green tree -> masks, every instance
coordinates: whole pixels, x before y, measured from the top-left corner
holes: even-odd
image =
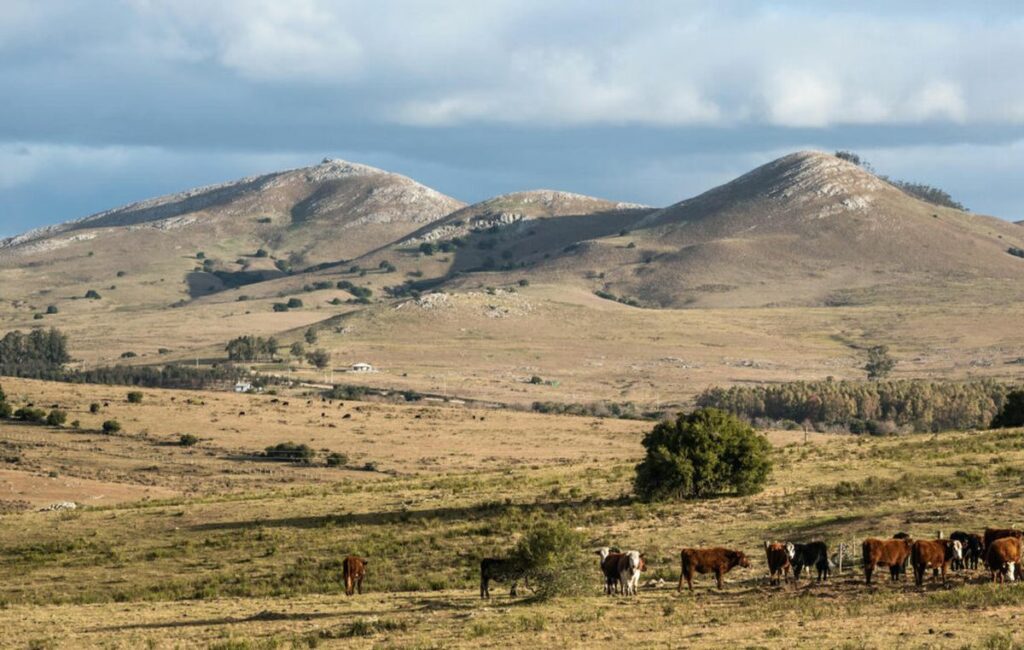
[[[435,252],[435,247],[433,243],[427,242],[420,243],[419,250],[423,255],[433,255]]]
[[[67,419],[67,412],[59,409],[54,409],[49,412],[46,419],[46,423],[50,426],[58,427],[63,425]]]
[[[324,369],[328,367],[330,363],[330,355],[326,350],[318,349],[307,354],[307,361],[319,369]]]
[[[874,380],[883,379],[889,375],[896,365],[896,360],[889,355],[888,347],[883,345],[871,347],[868,351],[868,359],[864,368],[867,373],[868,379]]]
[[[1002,410],[992,419],[991,428],[1024,427],[1024,390],[1017,390],[1009,392]]]
[[[135,404],[142,403],[144,397],[142,392],[138,391],[132,391],[127,394],[127,402]]]
[[[115,420],[108,420],[102,423],[102,432],[109,435],[113,434],[118,433],[122,428],[119,422]]]
[[[304,339],[308,344],[312,345],[318,342],[318,334],[314,328],[310,328],[305,331]]]
[[[305,353],[305,348],[302,342],[296,342],[291,345],[290,349],[290,353],[292,357],[300,358],[304,357]]]
[[[687,415],[681,414],[673,421],[663,421],[644,437],[645,459],[636,467],[635,490],[643,499],[657,500],[707,497],[724,492],[743,495],[756,493],[763,488],[771,472],[770,446],[766,439],[737,417],[716,409],[704,408]]]

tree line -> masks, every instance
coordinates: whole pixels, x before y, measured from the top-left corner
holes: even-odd
[[[54,327],[48,330],[36,329],[26,334],[16,330],[7,333],[0,341],[0,374],[9,375],[17,375],[19,371],[41,372],[61,367],[71,359],[67,346],[67,337]]]
[[[753,386],[716,387],[705,390],[697,399],[697,406],[721,409],[757,421],[809,423],[819,428],[823,426],[841,427],[852,432],[883,432],[898,427],[923,432],[954,429],[987,428],[1002,410],[1011,388],[996,381],[943,382],[919,380],[887,380],[871,382],[851,381],[812,381]]]

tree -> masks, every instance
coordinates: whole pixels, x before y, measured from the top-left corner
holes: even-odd
[[[293,309],[302,308],[304,303],[301,299],[293,297],[289,299],[286,305],[289,309]]]
[[[584,544],[583,536],[559,520],[541,522],[527,530],[511,555],[515,573],[529,580],[538,599],[548,599],[556,597],[581,595],[589,590],[590,586],[586,576],[585,563],[579,551]]]
[[[0,419],[6,419],[10,418],[13,414],[13,407],[8,403],[4,401],[0,401]]]
[[[41,423],[45,421],[47,413],[41,409],[29,407],[23,407],[14,411],[13,416],[16,419],[33,423]]]
[[[883,379],[889,375],[896,365],[896,360],[889,355],[887,346],[880,345],[872,347],[868,351],[868,360],[864,368],[867,373],[868,379],[872,380]]]
[[[310,328],[305,331],[304,338],[306,342],[311,345],[315,344],[318,340],[318,336],[316,331],[314,328]]]
[[[53,409],[48,413],[46,420],[47,425],[55,427],[63,426],[67,419],[67,412],[59,409]]]
[[[59,313],[59,308],[55,305],[49,305],[46,310],[47,314],[51,315]]]
[[[292,357],[300,358],[305,355],[305,348],[302,342],[296,342],[291,345],[290,349],[290,353]]]
[[[435,247],[433,243],[427,242],[420,243],[419,250],[423,255],[433,255],[435,251]]]
[[[182,434],[179,438],[179,443],[181,446],[190,447],[199,443],[199,439],[196,435],[192,434]]]
[[[102,423],[102,429],[103,433],[110,435],[117,433],[121,430],[121,426],[119,422],[115,420],[108,420]]]
[[[1024,426],[1024,390],[1015,390],[1007,394],[1006,401],[1002,409],[993,419],[991,423],[991,428],[999,428],[1020,427]]]
[[[142,392],[138,391],[132,391],[127,393],[127,401],[130,403],[137,404],[142,403],[144,397]]]
[[[85,297],[87,299],[92,299],[96,300],[101,299],[100,295],[95,289],[91,289],[86,292]]]
[[[736,417],[719,409],[703,408],[688,415],[680,414],[675,421],[664,421],[655,426],[643,439],[647,457],[636,467],[635,490],[643,499],[657,500],[707,497],[729,491],[742,495],[752,494],[762,490],[771,471],[770,446],[766,439]]]
[[[255,257],[260,258],[265,258],[269,255],[268,251],[262,248],[259,248],[255,253]]]
[[[276,338],[270,337],[266,339],[250,335],[236,338],[229,342],[226,347],[229,359],[233,361],[250,361],[273,360],[279,348],[279,343]]]
[[[95,414],[99,413],[101,407],[99,403],[94,402],[90,404],[89,410],[91,414]]]
[[[324,369],[328,367],[330,363],[330,355],[325,349],[318,349],[307,354],[307,361],[319,369]]]

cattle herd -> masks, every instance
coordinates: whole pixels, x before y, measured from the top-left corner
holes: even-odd
[[[891,581],[899,581],[906,573],[908,565],[912,567],[916,586],[922,586],[928,569],[945,582],[949,570],[977,569],[980,563],[990,572],[992,582],[1017,581],[1024,552],[1024,530],[986,528],[983,535],[958,531],[945,538],[940,531],[936,539],[916,540],[906,533],[898,533],[889,539],[867,538],[861,545],[865,582],[870,585],[875,571],[878,567],[889,568]],[[799,543],[784,541],[763,541],[770,584],[777,585],[788,580],[798,581],[804,569],[815,568],[818,582],[829,579],[837,556],[830,557],[827,544],[822,541]],[[692,592],[695,574],[713,574],[719,589],[723,588],[723,576],[735,567],[750,568],[750,562],[744,552],[722,547],[685,548],[680,551],[681,571],[677,590],[682,591],[684,581]],[[637,595],[641,573],[647,569],[645,555],[637,550],[622,551],[611,546],[597,550],[606,594]],[[480,594],[483,599],[490,598],[490,582],[510,582],[510,596],[516,596],[519,580],[529,587],[526,576],[514,560],[505,558],[484,558],[480,564]],[[367,559],[349,555],[343,562],[343,576],[346,594],[362,593],[362,582],[366,573]]]

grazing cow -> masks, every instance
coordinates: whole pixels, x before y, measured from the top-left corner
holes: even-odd
[[[618,588],[620,577],[618,566],[619,558],[623,555],[618,548],[603,547],[595,552],[600,558],[600,566],[605,579],[605,591],[606,595],[612,595],[618,592]]]
[[[357,592],[362,595],[361,585],[365,576],[365,571],[368,561],[364,558],[351,555],[345,558],[343,562],[343,577],[345,585],[345,591],[346,595],[350,596]]]
[[[684,578],[692,592],[692,581],[695,573],[714,573],[718,588],[723,589],[722,576],[736,566],[747,568],[751,565],[743,552],[719,547],[711,548],[685,548],[681,550],[681,575],[677,591],[681,591]]]
[[[956,531],[950,535],[950,539],[960,541],[963,552],[963,558],[952,562],[951,568],[955,571],[959,571],[966,568],[977,569],[979,561],[983,559],[984,553],[982,536],[974,533],[969,533],[961,531]]]
[[[1014,537],[1020,540],[1024,534],[1024,531],[1013,529],[1004,529],[986,528],[984,532],[983,544],[986,549],[990,547],[993,542],[999,539],[1007,537]]]
[[[937,539],[933,540],[918,540],[913,543],[911,552],[916,586],[923,586],[924,574],[928,568],[938,568],[941,572],[943,583],[945,583],[947,570],[953,560],[962,560],[962,546],[960,540],[946,539]]]
[[[996,539],[987,547],[985,563],[992,574],[993,582],[1003,583],[1004,578],[1014,581],[1021,562],[1022,552],[1024,545],[1020,537],[1010,536]]]
[[[790,543],[772,542],[765,540],[764,544],[769,572],[769,585],[777,585],[784,581],[788,582],[794,550],[794,545]]]
[[[644,554],[634,550],[622,553],[618,559],[618,569],[623,595],[628,595],[636,596],[640,575],[646,568],[646,564]]]
[[[892,581],[897,581],[902,573],[906,573],[902,569],[911,552],[912,543],[911,539],[886,539],[868,538],[862,544],[862,553],[866,584],[871,584],[871,580],[875,567],[884,566],[890,568],[890,577]]]
[[[804,543],[795,543],[792,562],[794,579],[798,581],[803,568],[813,566],[817,569],[817,578],[818,582],[829,578],[831,569],[828,553],[828,548],[825,542],[819,541]]]
[[[522,567],[516,560],[496,558],[486,558],[481,561],[481,599],[490,599],[489,584],[491,580],[498,582],[511,580],[510,596],[517,597],[517,587],[518,581],[523,575]]]

